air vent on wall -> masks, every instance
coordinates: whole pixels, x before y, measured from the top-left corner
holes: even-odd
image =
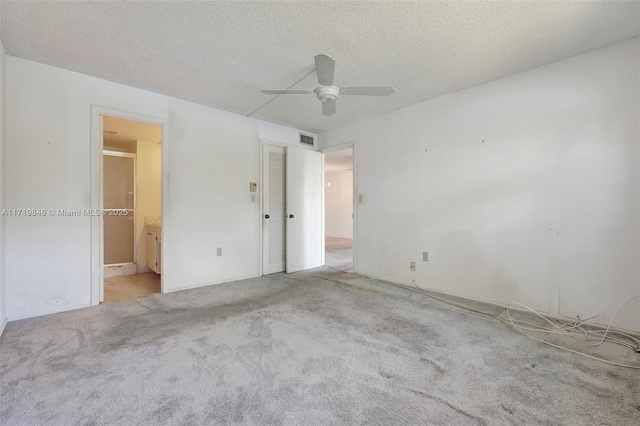
[[[315,146],[315,140],[313,136],[308,135],[300,133],[300,144],[313,147]]]

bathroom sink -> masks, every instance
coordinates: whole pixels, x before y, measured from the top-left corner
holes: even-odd
[[[161,216],[145,216],[145,226],[152,227],[161,227]]]

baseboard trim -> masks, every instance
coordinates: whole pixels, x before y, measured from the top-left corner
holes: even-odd
[[[76,305],[65,307],[61,309],[53,310],[45,310],[27,314],[15,316],[7,317],[6,321],[9,322],[38,317],[66,312],[74,310],[87,308],[93,306],[90,304],[82,304],[80,305]]]
[[[1,337],[3,333],[8,322],[8,318],[7,320],[6,317],[0,326],[0,337]]]
[[[448,297],[462,301],[471,301],[491,307],[505,309],[507,308],[508,304],[490,301],[462,295],[450,293],[440,290],[420,286],[421,289],[428,293],[432,293]],[[359,275],[369,278],[388,282],[392,284],[420,294],[421,292],[411,283],[407,283],[384,277],[374,275],[359,273]],[[640,331],[636,330],[632,330],[612,326],[609,330],[625,333],[640,339]],[[526,309],[512,306],[508,309],[518,312],[521,315],[532,319],[539,318],[533,313]],[[566,321],[575,319],[565,316],[552,314],[542,311],[537,311],[549,318],[559,321]],[[602,330],[607,328],[607,324],[591,323],[583,325],[587,328]]]
[[[225,279],[218,281],[201,284],[192,286],[180,287],[181,288],[168,289],[164,294],[180,291],[193,289],[205,287],[213,285],[217,285],[227,283],[245,280],[248,279],[257,278],[261,276],[259,273],[258,275],[254,275],[242,277],[237,278]]]

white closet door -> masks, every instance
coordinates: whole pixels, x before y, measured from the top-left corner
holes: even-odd
[[[286,162],[286,205],[287,209],[286,256],[286,272],[289,273],[321,266],[323,262],[323,194],[323,182],[324,168],[323,153],[295,147],[287,147]]]
[[[263,150],[263,275],[285,271],[286,249],[286,221],[285,217],[286,177],[286,148],[264,144]]]

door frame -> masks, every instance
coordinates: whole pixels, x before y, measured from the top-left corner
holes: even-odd
[[[258,192],[259,213],[258,217],[259,231],[259,247],[260,269],[260,276],[264,276],[263,247],[263,235],[264,231],[263,226],[263,196],[264,186],[263,177],[264,145],[271,145],[285,148],[285,154],[288,147],[300,148],[323,153],[314,147],[284,143],[266,139],[259,139],[259,173],[258,182],[259,188]],[[322,191],[322,235],[324,236],[325,228],[325,200],[324,191]],[[325,248],[324,237],[322,239],[321,254],[322,252],[321,264],[324,265],[325,261]],[[322,184],[324,188],[324,170],[322,176]],[[323,160],[323,169],[324,167],[324,158]],[[286,270],[286,263],[285,265],[285,272]]]
[[[352,158],[353,171],[352,175],[353,179],[352,186],[353,184],[353,198],[352,202],[353,210],[352,226],[353,232],[352,238],[353,244],[352,254],[353,258],[353,272],[357,274],[357,263],[356,259],[357,243],[357,211],[358,203],[357,176],[356,169],[357,165],[356,146],[356,141],[349,142],[321,149],[320,152],[325,153],[339,150],[351,147],[353,149]],[[323,220],[324,222],[325,215],[326,203],[323,209]],[[323,233],[323,238],[325,237]],[[326,232],[326,230],[322,229]],[[324,257],[323,262],[324,264]]]
[[[169,143],[168,120],[163,118],[145,115],[92,104],[90,108],[90,142],[91,150],[90,167],[91,173],[90,196],[91,211],[103,211],[103,153],[104,149],[103,138],[99,133],[101,126],[100,116],[104,115],[153,124],[161,126],[161,193],[162,237],[161,258],[163,259],[161,279],[161,293],[166,293],[168,286],[164,279],[166,272],[165,263],[166,256],[169,252],[168,248],[169,222],[168,212],[169,200]],[[104,298],[104,249],[103,245],[104,235],[103,219],[101,215],[92,215],[90,219],[91,238],[90,247],[90,305],[95,306],[101,303]]]

